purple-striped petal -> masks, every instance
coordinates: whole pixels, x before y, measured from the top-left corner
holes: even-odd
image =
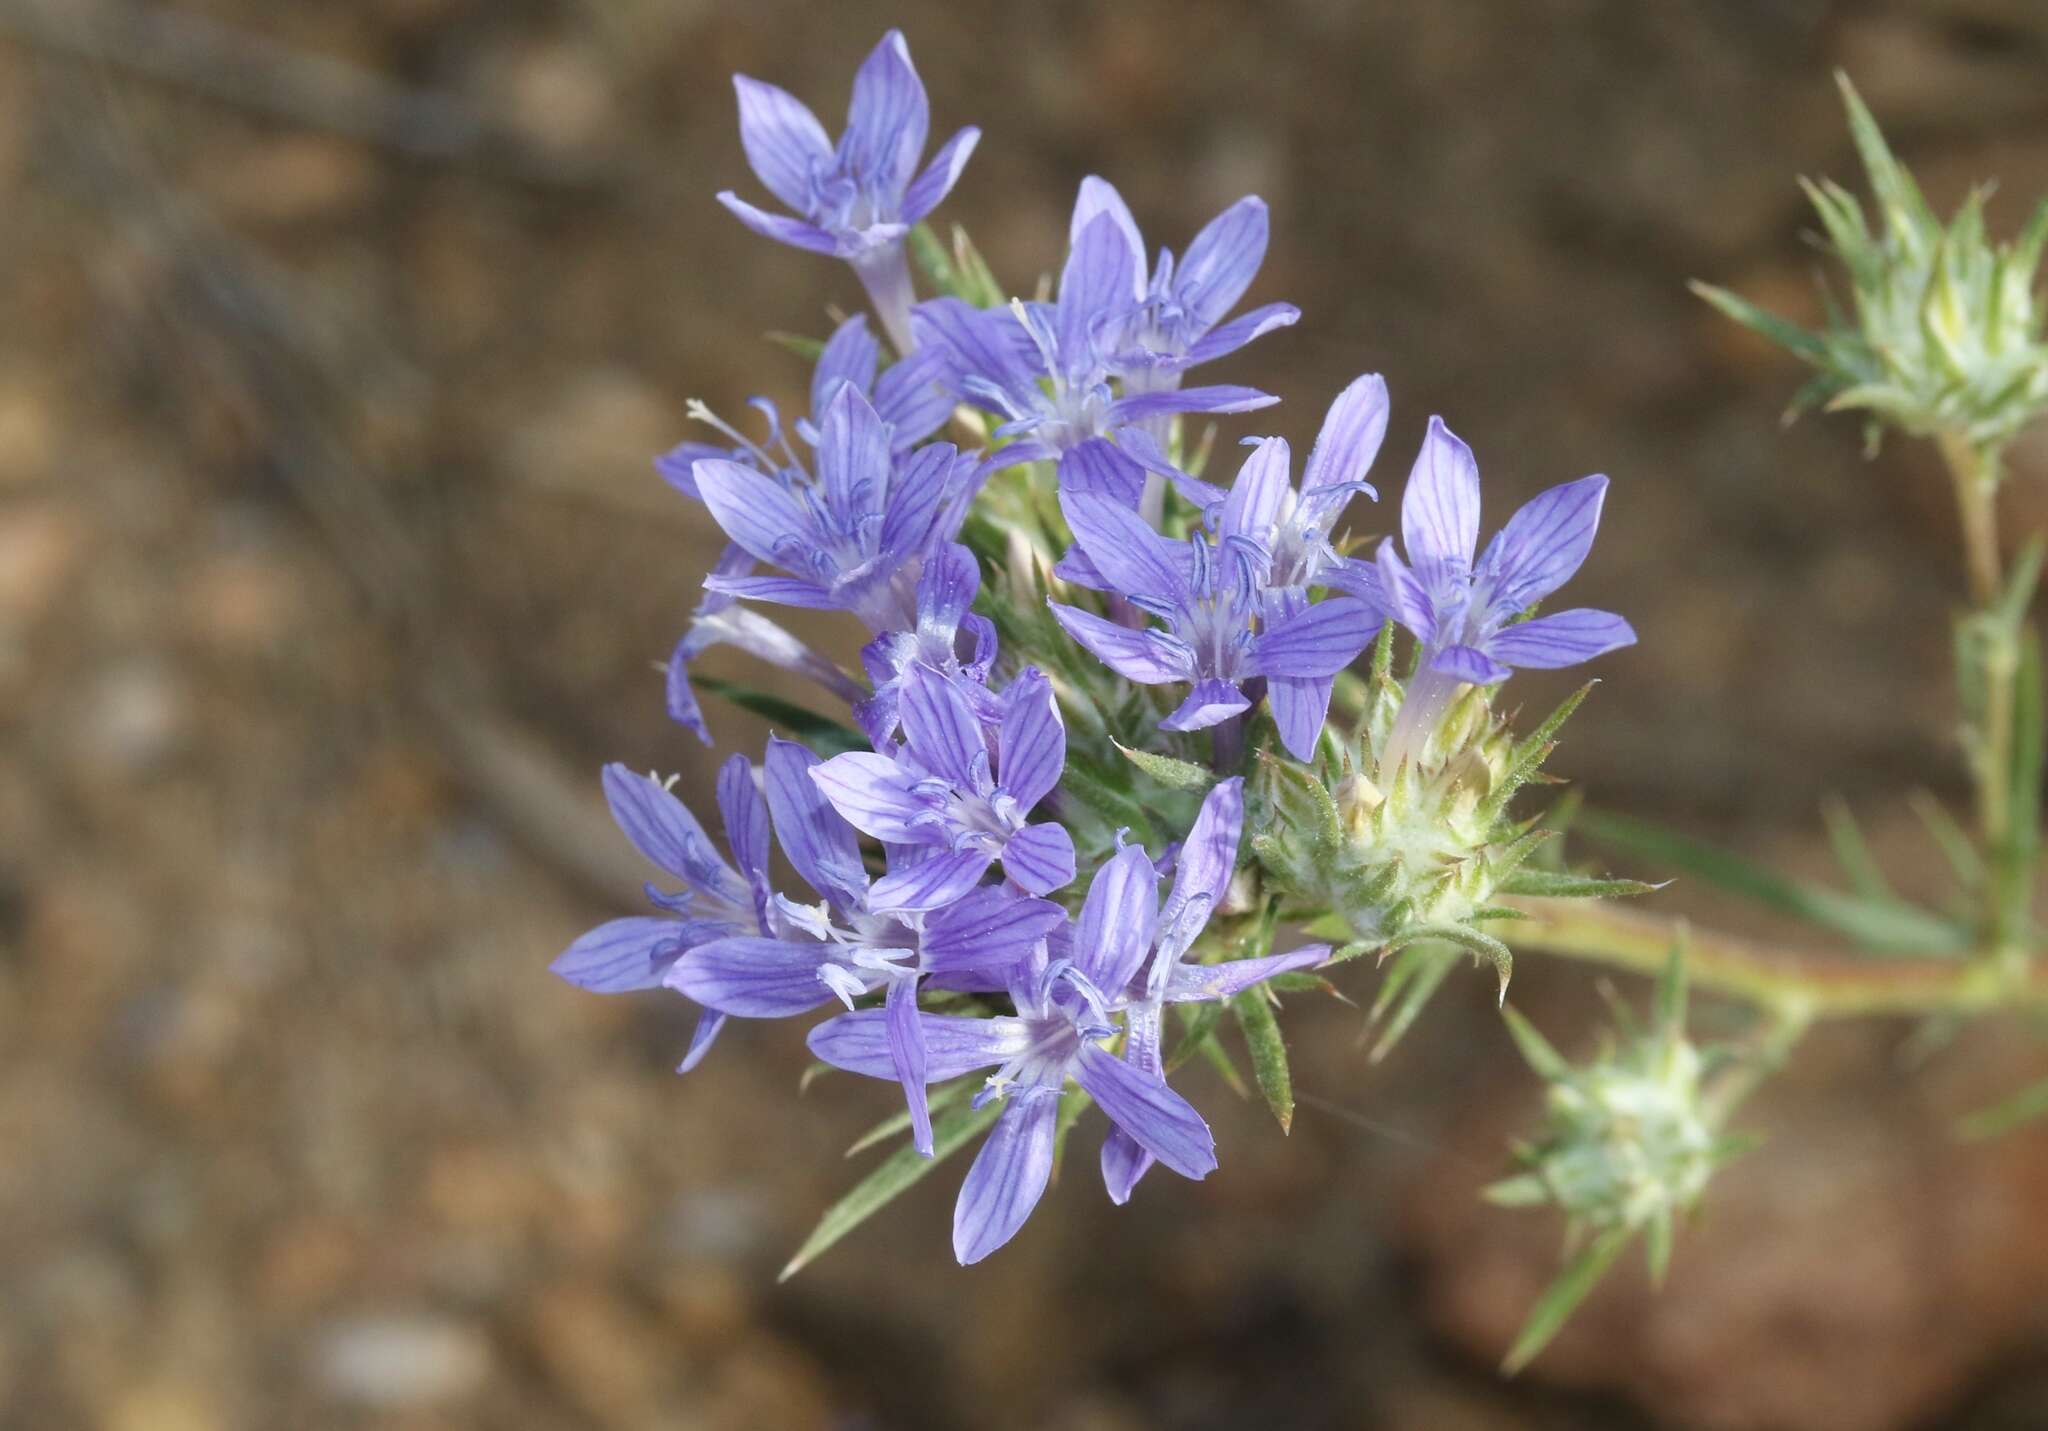
[[[718,1035],[726,1023],[729,1016],[715,1010],[705,1009],[700,1011],[690,1042],[677,1069],[677,1074],[685,1074],[695,1069],[709,1053]]]
[[[815,464],[822,495],[827,506],[852,530],[883,511],[890,491],[890,459],[888,431],[863,389],[843,383],[835,391],[820,420]]]
[[[779,1018],[807,1012],[833,999],[832,991],[819,977],[819,969],[833,947],[816,941],[786,941],[754,936],[733,936],[699,945],[677,960],[662,981],[699,1004],[739,1018]]]
[[[808,772],[835,809],[856,828],[879,839],[900,844],[921,844],[931,839],[930,802],[911,790],[918,778],[902,769],[889,757],[869,752],[849,752],[819,763]]]
[[[1140,595],[1183,605],[1190,597],[1183,563],[1175,551],[1137,512],[1102,495],[1062,492],[1059,504],[1078,545],[1086,552],[1093,567],[1112,583],[1114,589],[1127,596]]]
[[[1012,1095],[969,1171],[955,1207],[953,1239],[956,1258],[963,1266],[977,1262],[1007,1243],[1023,1225],[1046,1189],[1054,1159],[1054,1135],[1059,1099],[1053,1091],[1021,1090]]]
[[[1470,645],[1453,645],[1437,652],[1430,658],[1429,669],[1475,685],[1490,685],[1505,680],[1511,673],[1508,667],[1481,650]]]
[[[1241,385],[1213,385],[1123,396],[1109,405],[1108,414],[1111,421],[1117,424],[1187,412],[1239,413],[1267,407],[1279,401],[1277,396]]]
[[[1290,614],[1258,636],[1252,648],[1259,672],[1268,676],[1329,677],[1351,663],[1376,636],[1382,621],[1377,613],[1356,598],[1340,596],[1327,599]]]
[[[840,595],[814,582],[799,577],[778,575],[753,575],[725,576],[715,574],[706,577],[703,584],[706,590],[741,599],[814,610],[840,610],[846,604]]]
[[[1589,552],[1598,527],[1608,479],[1600,474],[1547,489],[1520,508],[1488,546],[1479,568],[1492,578],[1491,611],[1500,619],[1511,617],[1554,592],[1579,569]]]
[[[885,1030],[896,1075],[903,1088],[911,1121],[913,1147],[926,1158],[933,1156],[933,1140],[926,1088],[929,1063],[917,1001],[917,980],[914,976],[892,979],[885,998]]]
[[[1068,241],[1070,250],[1079,248],[1084,233],[1098,217],[1105,215],[1109,217],[1128,253],[1132,283],[1126,298],[1126,305],[1134,305],[1144,297],[1145,251],[1142,237],[1128,206],[1114,186],[1098,176],[1090,175],[1082,180],[1072,212]]]
[[[1039,804],[1057,785],[1066,761],[1066,734],[1050,681],[1037,668],[1027,668],[1013,680],[1003,694],[1004,713],[999,736],[997,775],[1001,786],[1026,813]]]
[[[1213,1136],[1198,1112],[1161,1079],[1144,1074],[1094,1043],[1083,1044],[1075,1069],[1076,1078],[1115,1123],[1166,1166],[1192,1179],[1202,1179],[1217,1166]]]
[[[1546,615],[1505,628],[1488,639],[1488,651],[1496,660],[1515,667],[1550,669],[1573,665],[1635,643],[1637,637],[1629,623],[1618,615],[1593,609],[1577,608]]]
[[[1244,816],[1243,779],[1235,776],[1218,784],[1207,794],[1176,857],[1175,880],[1160,923],[1174,944],[1168,953],[1177,959],[1207,921],[1208,914],[1222,901],[1236,867]]]
[[[751,885],[759,887],[765,878],[770,851],[770,816],[768,808],[754,777],[753,767],[745,756],[734,754],[722,765],[717,779],[716,796],[729,847],[742,875]]]
[[[913,65],[907,43],[899,31],[891,29],[857,69],[838,155],[842,172],[873,181],[876,188],[893,199],[907,188],[928,138],[929,112],[925,89]]]
[[[1136,1184],[1157,1160],[1119,1125],[1113,1123],[1102,1147],[1101,1165],[1106,1191],[1114,1204],[1126,1204]],[[1154,1002],[1132,1006],[1127,1015],[1124,1060],[1145,1077],[1164,1080],[1162,1053],[1160,1007]]]
[[[1159,722],[1163,728],[1178,731],[1190,731],[1214,726],[1248,709],[1251,702],[1233,682],[1208,677],[1195,683],[1180,706]]]
[[[725,459],[706,459],[695,464],[694,473],[701,497],[729,538],[762,562],[785,567],[783,555],[791,541],[818,541],[812,522],[791,494],[776,480],[742,464]]]
[[[1152,629],[1137,629],[1117,624],[1070,606],[1049,602],[1051,613],[1070,637],[1116,673],[1140,684],[1166,684],[1190,678],[1191,672],[1187,651]]]
[[[887,505],[880,534],[879,553],[881,562],[892,571],[916,553],[931,537],[960,455],[951,443],[933,443],[919,448],[904,459],[887,485]]]
[[[1469,571],[1476,545],[1480,510],[1480,489],[1477,465],[1469,447],[1446,427],[1440,418],[1433,415],[1403,496],[1402,519],[1403,544],[1408,562],[1422,572],[1425,583],[1431,582],[1431,573],[1443,567]]]
[[[1136,508],[1143,493],[1146,471],[1128,454],[1104,438],[1089,438],[1059,456],[1057,471],[1058,490],[1067,493],[1098,495],[1125,507]]]
[[[888,367],[874,383],[873,402],[876,411],[891,428],[891,453],[900,458],[946,424],[956,403],[945,386],[950,359],[944,350],[921,348]]]
[[[936,974],[951,974],[971,970],[1005,970],[1023,959],[1034,945],[1066,921],[1065,911],[1051,901],[1024,897],[1005,886],[990,885],[973,888],[959,900],[926,916],[920,944],[920,971]]]
[[[1331,947],[1318,943],[1285,953],[1216,964],[1176,964],[1170,976],[1163,997],[1168,1002],[1201,1002],[1226,999],[1280,974],[1315,968],[1327,961]]]
[[[1059,352],[1068,364],[1087,367],[1095,330],[1101,320],[1128,311],[1142,291],[1142,256],[1134,256],[1114,215],[1104,211],[1088,221],[1073,244],[1060,278],[1056,335]]]
[[[1331,404],[1307,460],[1301,488],[1304,495],[1328,486],[1363,480],[1375,460],[1385,436],[1390,408],[1386,383],[1379,374],[1366,374],[1352,381]]]
[[[930,346],[948,356],[951,380],[956,389],[966,377],[977,376],[1006,390],[1035,392],[1036,349],[1009,309],[980,310],[957,298],[943,297],[920,302],[913,310],[912,325],[921,351]]]
[[[1334,687],[1334,677],[1294,677],[1270,676],[1267,685],[1267,701],[1283,744],[1291,755],[1304,763],[1312,760],[1327,718]]]
[[[922,664],[912,666],[904,677],[899,695],[899,715],[910,751],[928,769],[960,787],[973,790],[978,762],[985,771],[989,756],[986,739],[973,707],[952,679]]]
[[[1156,870],[1142,845],[1129,844],[1100,866],[1090,885],[1074,934],[1077,967],[1112,1000],[1132,982],[1150,951],[1157,935],[1159,914]]]
[[[763,781],[775,834],[791,865],[816,893],[854,904],[866,887],[867,881],[854,828],[831,805],[810,772],[824,762],[805,746],[770,734],[763,762]]]
[[[1435,636],[1435,607],[1427,589],[1397,553],[1391,539],[1384,539],[1377,550],[1375,568],[1387,615],[1409,630],[1419,640],[1429,643]]]
[[[640,853],[657,866],[703,892],[742,905],[749,899],[746,884],[717,854],[708,836],[693,814],[666,787],[647,776],[634,773],[621,763],[605,766],[602,783],[612,817]]]
[[[805,250],[831,255],[838,253],[839,242],[832,233],[803,220],[769,213],[741,199],[730,190],[717,194],[717,199],[747,227],[758,235]]]
[[[1251,454],[1241,466],[1218,515],[1216,529],[1219,543],[1233,536],[1245,536],[1270,547],[1269,534],[1276,523],[1291,483],[1291,448],[1282,438],[1253,439]]]
[[[994,862],[994,856],[978,846],[941,854],[892,871],[874,883],[868,894],[868,908],[875,913],[907,913],[940,909],[960,899],[977,885]]]
[[[1001,1064],[1023,1052],[1029,1043],[1029,1030],[1022,1020],[1010,1017],[978,1018],[922,1013],[917,1017],[925,1047],[925,1075],[928,1082],[944,1082],[982,1068]],[[810,1030],[806,1045],[820,1060],[843,1070],[881,1079],[897,1079],[884,1010],[866,1010],[834,1016]]]
[[[812,174],[832,163],[832,143],[814,113],[796,97],[776,86],[742,75],[735,75],[741,142],[751,168],[764,185],[788,207],[803,213],[810,202]]]
[[[684,441],[655,459],[654,464],[659,475],[675,489],[693,500],[701,500],[692,470],[696,461],[705,459],[728,460],[732,458],[732,451],[713,444],[695,441]]]
[[[810,394],[810,412],[822,419],[842,386],[850,386],[865,395],[874,387],[880,359],[880,344],[868,331],[865,315],[854,315],[840,324],[821,350],[813,370]]]
[[[1044,895],[1064,887],[1074,879],[1076,871],[1075,852],[1071,835],[1064,827],[1047,822],[1025,826],[1005,842],[1001,857],[1006,876],[1031,894]]]
[[[1191,345],[1174,366],[1184,369],[1193,367],[1225,357],[1267,333],[1297,323],[1301,315],[1298,307],[1285,303],[1273,303],[1251,310],[1235,319],[1214,327]]]
[[[583,934],[549,965],[551,972],[571,984],[595,993],[616,993],[659,987],[668,967],[682,951],[685,929],[678,920],[648,916],[614,919]]]
[[[1176,275],[1176,296],[1203,329],[1213,327],[1239,300],[1258,272],[1267,249],[1269,222],[1267,204],[1253,195],[1232,205],[1203,228],[1189,244]]]
[[[904,222],[913,225],[922,221],[952,191],[981,137],[979,128],[970,126],[957,131],[939,149],[931,160],[906,189],[899,214]]]

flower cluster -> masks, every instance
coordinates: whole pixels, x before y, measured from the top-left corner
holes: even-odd
[[[1051,301],[1000,301],[963,235],[951,263],[920,223],[958,179],[979,132],[964,128],[922,169],[929,107],[902,37],[891,32],[858,70],[845,132],[835,147],[804,104],[769,84],[739,79],[741,140],[757,177],[794,217],[719,195],[757,233],[848,261],[867,290],[893,355],[854,316],[817,349],[807,416],[790,425],[763,399],[759,440],[695,406],[720,440],[682,443],[656,464],[669,483],[705,508],[729,541],[668,670],[670,715],[709,743],[690,668],[720,644],[813,680],[835,705],[792,724],[787,703],[753,701],[802,741],[771,735],[760,764],[733,755],[716,782],[727,853],[662,781],[610,766],[603,784],[620,829],[680,890],[647,889],[657,913],[613,920],[579,938],[553,965],[566,981],[603,993],[666,987],[704,1010],[682,1068],[700,1061],[724,1022],[837,1011],[810,1030],[809,1047],[827,1065],[900,1085],[911,1148],[877,1172],[864,1212],[987,1127],[955,1209],[954,1251],[972,1263],[1011,1239],[1039,1200],[1074,1117],[1092,1103],[1109,1118],[1100,1171],[1120,1204],[1155,1161],[1195,1179],[1217,1166],[1208,1124],[1167,1080],[1184,1057],[1230,1058],[1217,1039],[1226,1013],[1243,1029],[1262,1085],[1285,1118],[1285,1055],[1272,1021],[1276,990],[1321,987],[1329,944],[1275,950],[1283,924],[1333,917],[1361,949],[1470,923],[1520,854],[1500,851],[1506,798],[1534,767],[1489,705],[1511,668],[1570,665],[1634,640],[1619,617],[1584,610],[1529,616],[1586,558],[1607,484],[1596,476],[1543,493],[1477,557],[1478,477],[1468,449],[1433,419],[1401,504],[1401,537],[1367,558],[1339,529],[1386,436],[1387,384],[1360,376],[1332,402],[1299,478],[1285,440],[1255,437],[1231,481],[1212,482],[1183,438],[1190,415],[1251,412],[1276,400],[1252,387],[1188,382],[1191,371],[1299,318],[1282,302],[1238,310],[1265,257],[1268,210],[1250,196],[1150,263],[1129,206],[1099,177],[1081,183]],[[764,606],[850,613],[865,634],[857,674],[784,628]],[[1377,640],[1381,656],[1351,736],[1330,727],[1345,670]],[[1416,671],[1405,687],[1388,670],[1395,627],[1415,636]],[[939,291],[919,301],[910,270],[915,253]],[[778,845],[795,883],[770,870]]]

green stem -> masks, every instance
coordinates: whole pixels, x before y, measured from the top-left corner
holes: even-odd
[[[1656,977],[1666,967],[1674,941],[1685,940],[1687,978],[1693,986],[1750,1004],[1781,1019],[1802,1021],[1870,1016],[1984,1013],[2004,1008],[2048,1009],[2048,967],[1993,959],[1878,958],[1792,949],[1691,926],[1682,920],[1644,915],[1595,900],[1517,898],[1504,901],[1524,916],[1498,931],[1517,952],[1536,951]]]
[[[1967,627],[1984,637],[1985,645],[1976,659],[1982,679],[1982,699],[1969,732],[1970,758],[1981,839],[1993,864],[2010,843],[2014,684],[2019,664],[2016,627],[1999,616],[2003,587],[1996,504],[2000,458],[1957,433],[1943,433],[1936,439],[1955,488],[1974,612]],[[2009,902],[1997,879],[1983,885],[1983,927],[1987,957],[2010,964],[2023,962],[2028,954],[2020,945],[2023,931],[2010,928]]]

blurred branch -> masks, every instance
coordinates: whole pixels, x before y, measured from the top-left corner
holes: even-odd
[[[1525,917],[1503,927],[1503,936],[1517,951],[1532,950],[1652,976],[1662,973],[1675,942],[1685,941],[1687,978],[1696,986],[1779,1013],[1813,1018],[1982,1012],[2017,1007],[2048,1009],[2048,966],[2017,970],[1979,959],[1881,958],[1792,949],[1704,929],[1681,919],[1649,916],[1595,900],[1520,899],[1504,901]]]
[[[395,151],[416,159],[464,164],[520,182],[550,186],[590,187],[612,182],[617,175],[589,158],[550,155],[522,135],[445,93],[408,87],[347,62],[307,52],[198,14],[123,0],[0,0],[0,33],[49,53],[158,80],[218,101]]]

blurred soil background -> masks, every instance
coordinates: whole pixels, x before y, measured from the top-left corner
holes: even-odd
[[[1154,242],[1175,245],[1242,192],[1273,204],[1273,248],[1252,298],[1295,300],[1306,316],[1220,373],[1287,399],[1224,430],[1311,437],[1329,396],[1359,371],[1387,373],[1397,414],[1376,478],[1395,492],[1429,413],[1442,411],[1479,453],[1492,526],[1539,488],[1598,469],[1615,477],[1604,538],[1572,594],[1638,625],[1554,763],[1605,807],[1658,817],[1807,873],[1824,868],[1817,808],[1831,790],[1865,818],[1901,886],[1929,889],[1935,858],[1898,797],[1916,784],[1960,803],[1945,641],[1960,586],[1947,493],[1928,453],[1901,443],[1866,462],[1853,422],[1776,420],[1800,374],[1685,293],[1692,275],[1810,315],[1801,173],[1855,176],[1830,70],[1845,66],[1943,206],[1995,174],[1994,227],[2011,234],[2048,183],[2048,8],[2033,0],[1078,4],[393,0],[283,6],[247,0],[0,0],[0,1426],[30,1428],[975,1428],[1050,1431],[1707,1427],[1839,1431],[2048,1427],[2048,1134],[1959,1151],[1949,1121],[2041,1071],[2025,1030],[1985,1028],[1913,1062],[1906,1025],[1825,1032],[1745,1117],[1769,1142],[1717,1182],[1660,1298],[1628,1262],[1543,1363],[1512,1384],[1490,1370],[1556,1260],[1557,1223],[1476,1205],[1536,1095],[1502,1038],[1486,976],[1457,979],[1394,1059],[1368,1064],[1355,1008],[1297,997],[1288,1018],[1304,1105],[1290,1138],[1202,1070],[1186,1082],[1217,1127],[1223,1169],[1198,1187],[1159,1175],[1122,1211],[1101,1197],[1086,1123],[1066,1178],[1010,1250],[966,1273],[949,1258],[950,1165],[793,1283],[773,1276],[820,1210],[862,1170],[838,1155],[897,1095],[840,1077],[797,1095],[801,1028],[736,1027],[697,1074],[674,1077],[691,1015],[667,997],[601,1000],[556,983],[545,965],[584,926],[636,907],[639,870],[595,799],[602,760],[678,772],[693,792],[761,727],[711,700],[717,751],[665,723],[657,673],[716,545],[707,521],[652,474],[694,396],[735,417],[753,392],[797,401],[806,374],[764,331],[820,332],[859,292],[840,265],[751,239],[711,198],[755,187],[738,150],[730,71],[793,88],[835,126],[853,66],[889,24],[903,26],[932,93],[935,135],[976,122],[986,137],[941,220],[965,224],[1016,291],[1057,263],[1073,186],[1089,171],[1114,178]],[[1515,996],[1566,1047],[1583,1052],[1599,1006],[1591,978],[1529,957]],[[2042,527],[2048,446],[2015,454],[2007,530]],[[1681,886],[1660,907],[1744,919]],[[1538,675],[1515,684],[1532,709],[1567,687]]]

